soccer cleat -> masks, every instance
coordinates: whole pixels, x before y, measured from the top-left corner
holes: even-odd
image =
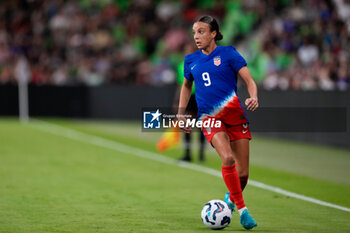
[[[187,162],[191,162],[192,161],[191,156],[186,155],[184,156],[180,159],[178,160],[180,161]]]
[[[234,202],[231,201],[229,197],[229,193],[230,194],[228,191],[225,195],[224,200],[227,204],[233,213],[235,211],[234,208],[235,210],[235,206]]]
[[[251,229],[255,227],[257,227],[257,223],[256,222],[249,213],[247,209],[245,209],[242,213],[240,217],[240,222],[242,226],[246,229]]]

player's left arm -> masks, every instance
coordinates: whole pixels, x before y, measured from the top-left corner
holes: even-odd
[[[239,75],[246,85],[249,93],[250,97],[245,100],[245,105],[246,105],[248,110],[254,111],[259,107],[258,100],[258,93],[257,86],[252,77],[247,67],[245,66],[243,66],[238,72]]]

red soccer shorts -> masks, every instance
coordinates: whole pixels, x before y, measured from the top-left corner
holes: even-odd
[[[249,125],[248,123],[245,123],[237,125],[229,125],[222,122],[220,127],[213,126],[212,124],[206,124],[210,126],[209,127],[205,127],[205,122],[208,121],[214,121],[212,120],[216,118],[210,117],[206,117],[208,118],[204,119],[202,125],[203,125],[202,130],[209,143],[211,143],[212,137],[218,132],[223,131],[227,133],[230,139],[230,141],[233,141],[246,138],[250,140],[252,139],[250,130]]]

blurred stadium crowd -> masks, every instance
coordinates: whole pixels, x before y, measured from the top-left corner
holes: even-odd
[[[27,79],[34,85],[91,85],[114,84],[151,85],[162,85],[176,82],[176,70],[183,60],[185,46],[192,42],[192,22],[201,15],[209,14],[218,18],[221,23],[224,39],[220,45],[237,45],[246,58],[253,77],[265,89],[328,90],[350,90],[350,2],[346,0],[335,0],[331,1],[313,0],[298,1],[288,0],[236,0],[232,1],[158,0],[45,0],[10,0],[0,2],[0,84],[15,83],[20,79]]]
[[[262,56],[266,56],[267,71],[263,81],[263,86],[267,89],[292,89],[313,90],[317,89],[328,90],[348,90],[350,85],[350,1],[345,2],[340,0],[330,2],[322,1],[299,1],[293,2],[288,8],[286,14],[279,15],[274,17],[261,27],[262,33],[261,39],[262,43]]]

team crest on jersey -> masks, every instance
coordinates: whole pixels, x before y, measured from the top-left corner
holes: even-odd
[[[218,57],[214,57],[214,65],[219,66],[221,64],[221,60],[220,56],[216,56]]]

